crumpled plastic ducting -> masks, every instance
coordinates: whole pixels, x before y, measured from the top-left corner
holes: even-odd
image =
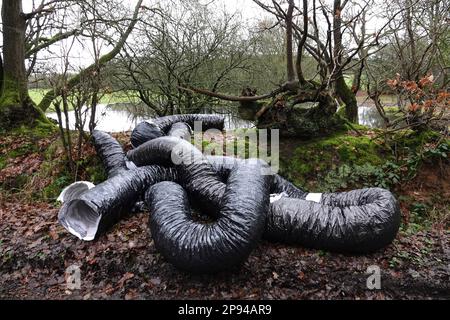
[[[218,219],[214,223],[205,224],[194,221],[190,210],[190,206],[187,194],[180,185],[170,182],[164,182],[152,186],[146,194],[146,201],[150,209],[149,224],[156,248],[170,262],[180,269],[195,273],[211,273],[228,270],[243,263],[261,238],[263,232],[269,204],[269,193],[272,176],[255,174],[260,168],[259,163],[251,164],[245,163],[237,166],[231,170],[226,188],[219,208],[220,214]]]
[[[206,156],[206,158],[212,166],[214,171],[218,174],[222,181],[222,182],[226,182],[230,171],[236,164],[240,163],[244,160],[237,158],[225,156]],[[280,194],[284,192],[290,197],[302,199],[305,199],[308,193],[302,190],[281,176],[277,174],[273,174],[273,182],[270,193],[275,194]],[[260,159],[252,159],[259,161],[264,165],[268,166],[266,162]]]
[[[178,122],[178,123],[173,124],[167,134],[168,136],[172,136],[175,137],[189,141],[192,135],[192,128],[186,123],[182,122]]]
[[[83,240],[90,241],[116,223],[125,215],[131,212],[136,203],[141,198],[150,185],[163,181],[177,181],[177,174],[175,170],[171,168],[165,168],[158,166],[145,166],[134,170],[124,171],[120,173],[69,201],[65,202],[59,212],[58,217],[59,222],[70,232]]]
[[[273,241],[332,251],[355,253],[371,252],[382,248],[392,242],[398,232],[401,216],[400,210],[396,199],[388,190],[377,188],[355,190],[348,192],[318,194],[305,192],[275,173],[271,190],[272,194],[285,194],[271,202],[264,238]],[[211,156],[207,158],[223,181],[227,181],[228,173],[243,160],[230,157]]]
[[[202,122],[202,130],[204,131],[212,129],[224,130],[224,116],[220,115],[196,114],[184,114],[182,115],[173,115],[161,117],[152,120],[163,132],[167,133],[170,129],[172,125],[178,122],[183,122],[188,124],[192,128],[194,128],[194,122]]]
[[[130,140],[133,147],[135,148],[146,142],[159,137],[165,136],[165,134],[156,124],[146,121],[140,123],[136,126],[132,132]]]
[[[161,181],[177,181],[182,186],[172,183],[163,183],[154,187],[147,198],[149,205],[155,198],[161,203],[163,193],[169,198],[183,199],[179,204],[172,203],[173,208],[184,213],[183,223],[191,223],[189,207],[186,192],[182,188],[188,192],[193,205],[199,202],[201,209],[218,220],[223,218],[224,199],[232,172],[237,171],[239,167],[248,166],[247,161],[226,157],[204,157],[198,149],[180,138],[190,126],[184,123],[171,124],[168,128],[169,120],[157,121],[165,131],[153,124],[160,131],[157,135],[175,134],[175,137],[161,137],[153,140],[128,153],[128,157],[136,163],[126,160],[110,161],[109,157],[116,159],[123,153],[119,144],[104,135],[97,135],[106,143],[111,145],[115,152],[107,152],[107,148],[100,146],[99,152],[109,172],[116,172],[111,179],[65,203],[59,213],[60,222],[70,231],[82,239],[91,240],[102,231],[108,228],[131,210],[146,188]],[[316,194],[304,192],[279,175],[263,176],[254,172],[252,178],[261,177],[272,180],[266,195],[272,193],[265,226],[264,237],[269,240],[334,251],[358,253],[370,252],[384,247],[393,240],[398,230],[400,221],[400,212],[396,199],[389,191],[377,188],[351,191],[346,193]],[[245,198],[247,193],[253,191],[251,183],[238,194]],[[211,272],[220,267],[215,263],[222,258],[216,257],[212,266],[205,264]],[[197,264],[201,260],[191,257],[196,270],[203,270]],[[207,225],[197,225],[195,229],[198,233],[203,227],[209,230]],[[241,261],[239,257],[235,261],[231,258],[229,266],[234,265],[236,261]],[[257,160],[257,165],[264,165],[263,161]],[[168,186],[173,187],[173,195],[169,190]],[[130,171],[125,171],[123,162]],[[194,271],[190,266],[184,268]]]
[[[62,203],[69,201],[78,197],[85,192],[91,189],[96,186],[94,184],[88,181],[78,181],[73,183],[65,188],[63,190],[60,194],[56,200]]]
[[[211,129],[223,130],[224,126],[224,117],[219,115],[189,114],[184,115],[175,115],[162,117],[142,122],[138,124],[132,132],[131,137],[131,145],[135,148],[146,142],[159,137],[167,135],[174,124],[180,122],[185,123],[193,129],[195,122],[202,122],[202,130],[205,131]]]
[[[106,170],[108,177],[112,177],[124,171],[128,170],[126,161],[126,157],[122,147],[117,140],[107,133],[102,131],[94,130],[91,137],[98,156],[100,157]]]
[[[220,202],[225,191],[225,185],[214,170],[209,162],[197,148],[187,141],[176,137],[160,137],[147,142],[132,150],[127,153],[127,157],[138,166],[153,165],[159,165],[167,167],[173,167],[178,171],[179,180],[182,185],[189,193],[195,203],[207,214],[213,217],[217,217]]]
[[[107,177],[112,177],[124,171],[137,168],[133,163],[127,160],[122,147],[116,139],[107,133],[102,131],[94,130],[91,137],[92,144],[93,144],[97,154],[100,158],[107,173]],[[62,190],[57,200],[63,203],[69,201],[78,197],[95,186],[94,184],[88,181],[76,181]]]
[[[401,216],[400,210],[396,199],[388,190],[377,188],[370,188],[338,193],[328,193],[322,194],[318,202],[285,197],[271,204],[264,236],[270,240],[324,250],[353,253],[369,253],[385,247],[392,242],[398,232]]]

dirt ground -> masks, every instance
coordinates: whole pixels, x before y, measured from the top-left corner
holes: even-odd
[[[384,250],[371,255],[349,256],[261,242],[242,268],[214,276],[200,275],[196,276],[180,272],[164,260],[156,251],[147,227],[147,212],[132,216],[116,225],[109,233],[94,242],[82,242],[66,232],[57,222],[57,208],[45,203],[23,204],[18,198],[2,199],[0,210],[0,299],[259,299],[450,299],[450,254],[449,250],[450,232],[444,231],[420,232],[411,236],[401,232],[394,243]],[[381,269],[381,290],[371,290],[367,289],[367,268],[374,265]],[[80,289],[68,290],[66,269],[73,265],[81,267]]]

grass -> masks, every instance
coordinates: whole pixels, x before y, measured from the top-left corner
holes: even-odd
[[[136,103],[140,100],[130,91],[121,91],[119,92],[114,92],[106,94],[100,99],[100,103],[103,104],[126,103]],[[48,91],[48,89],[30,89],[29,94],[31,98],[36,104],[40,103],[45,95]],[[52,105],[47,112],[54,112],[55,110]],[[69,110],[73,110],[73,106],[69,103]]]
[[[49,90],[43,89],[30,89],[29,92],[30,98],[36,103],[34,104],[38,104],[40,103],[47,92]]]

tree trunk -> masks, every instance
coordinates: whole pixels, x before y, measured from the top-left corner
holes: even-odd
[[[339,98],[344,102],[345,106],[345,114],[347,119],[352,122],[357,123],[358,121],[358,107],[357,103],[356,94],[350,89],[346,83],[343,74],[336,76],[338,77],[335,82],[335,91]]]
[[[279,133],[281,137],[285,137],[310,138],[322,135],[327,135],[343,128],[343,122],[336,115],[337,104],[327,90],[321,91],[319,87],[314,87],[310,82],[310,86],[306,88],[298,87],[297,92],[287,91],[278,95],[269,103],[260,103],[253,105],[240,105],[238,110],[240,116],[244,119],[251,121],[256,121],[256,125],[258,129],[280,129]]]
[[[294,67],[293,56],[293,20],[294,0],[289,0],[289,6],[286,17],[285,21],[286,25],[286,47],[287,69],[287,78],[288,82],[294,81],[295,79]]]
[[[346,117],[350,122],[358,122],[358,107],[357,105],[356,94],[347,86],[342,69],[342,57],[343,53],[342,36],[342,18],[341,16],[343,8],[341,0],[334,0],[334,14],[333,25],[334,47],[334,63],[332,66],[332,72],[331,76],[335,79],[335,93],[345,104]]]
[[[3,92],[3,84],[4,80],[3,82],[4,77],[3,60],[1,53],[0,56],[0,96]]]
[[[47,121],[44,114],[38,111],[31,100],[28,94],[28,83],[25,65],[25,43],[26,21],[22,9],[22,1],[14,0],[3,0],[2,7],[3,35],[3,66],[2,89],[0,101],[0,128],[4,128],[13,127],[22,124],[32,125],[37,119]]]

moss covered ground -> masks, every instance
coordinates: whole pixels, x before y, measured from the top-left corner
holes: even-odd
[[[23,126],[14,129],[0,138],[0,190],[5,193],[19,194],[25,199],[35,199],[51,202],[55,200],[63,188],[77,179],[91,181],[98,183],[105,179],[106,175],[100,161],[96,156],[93,147],[88,144],[84,143],[82,157],[76,160],[77,172],[76,177],[72,174],[67,166],[63,146],[56,126],[38,123],[34,128]],[[72,133],[74,142],[77,134]]]

